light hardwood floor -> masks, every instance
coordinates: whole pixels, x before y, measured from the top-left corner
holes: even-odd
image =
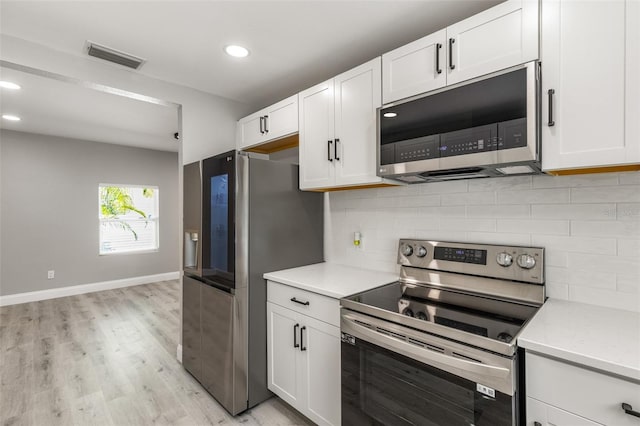
[[[235,418],[230,416],[182,367],[175,358],[180,326],[180,285],[178,281],[168,281],[126,288],[4,307],[0,307],[0,419],[3,425],[114,425],[118,426],[162,424],[181,425],[311,425],[306,419],[277,398],[273,398]]]

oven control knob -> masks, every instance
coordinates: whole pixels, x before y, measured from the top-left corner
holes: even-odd
[[[517,261],[518,265],[522,268],[527,269],[531,269],[536,265],[536,261],[534,257],[528,254],[523,254],[519,256],[518,255]]]
[[[507,267],[513,264],[513,257],[509,253],[503,252],[499,253],[498,254],[496,260],[499,265],[503,267]]]
[[[428,320],[428,317],[426,313],[421,311],[419,311],[418,313],[417,311],[416,318],[417,318],[421,320]]]
[[[417,257],[421,258],[425,257],[427,253],[427,249],[425,247],[421,246],[419,246],[416,253]]]
[[[402,247],[402,253],[406,256],[411,256],[413,253],[413,249],[411,245],[410,245],[407,244]]]
[[[501,341],[509,343],[513,338],[509,333],[505,332],[502,332],[498,334],[497,338],[500,342]]]
[[[410,317],[414,317],[414,313],[413,312],[410,308],[406,308],[405,310],[404,308],[403,314]]]

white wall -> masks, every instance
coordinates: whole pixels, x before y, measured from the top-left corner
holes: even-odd
[[[399,238],[418,238],[451,241],[536,246],[545,247],[547,294],[551,297],[635,311],[640,311],[640,171],[616,174],[600,174],[558,177],[549,176],[494,178],[421,184],[404,187],[332,192],[325,196],[325,258],[330,262],[355,265],[378,270],[397,271],[396,252]],[[363,245],[361,249],[353,248],[352,239],[354,230],[362,233]]]
[[[183,124],[182,133],[182,163],[185,164],[235,148],[235,124],[238,119],[251,112],[249,106],[227,99],[182,86],[147,77],[137,72],[87,56],[78,56],[52,49],[44,46],[6,35],[0,35],[0,48],[2,60],[90,82],[104,85],[181,104]]]

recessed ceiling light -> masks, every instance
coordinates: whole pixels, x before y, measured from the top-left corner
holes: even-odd
[[[397,113],[392,112],[388,112],[383,114],[383,116],[386,118],[393,118],[397,116]]]
[[[227,54],[234,57],[238,57],[240,58],[245,57],[249,55],[249,53],[248,49],[238,45],[227,45],[224,50]]]
[[[2,118],[9,121],[20,121],[21,119],[20,117],[13,115],[8,114],[4,114],[3,116],[2,114]]]
[[[0,81],[0,87],[13,90],[16,90],[21,88],[21,86],[17,84],[7,81]]]

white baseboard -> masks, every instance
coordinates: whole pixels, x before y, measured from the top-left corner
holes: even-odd
[[[182,362],[182,345],[180,344],[178,344],[177,349],[177,359],[181,364]]]
[[[180,279],[180,271],[166,273],[143,276],[117,280],[108,281],[79,285],[49,289],[40,291],[29,292],[0,296],[0,306],[4,306],[31,302],[82,294],[126,287],[163,281]]]

